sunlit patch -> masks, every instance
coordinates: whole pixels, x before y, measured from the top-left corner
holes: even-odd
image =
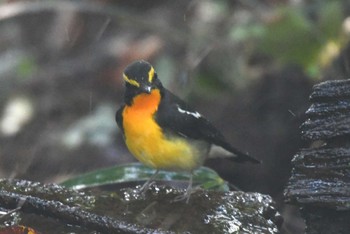
[[[15,97],[9,101],[5,107],[2,118],[1,117],[0,124],[0,133],[6,136],[12,136],[19,132],[25,124],[26,124],[32,119],[34,110],[32,103],[26,98],[22,97]]]
[[[151,68],[148,74],[148,79],[149,83],[152,83],[154,77],[155,71],[153,67],[151,65]]]
[[[343,29],[346,34],[350,34],[350,17],[347,17],[343,22]]]
[[[140,87],[140,85],[137,81],[130,79],[124,74],[123,73],[123,78],[125,82],[129,83],[131,85],[138,87]]]
[[[321,64],[321,65],[325,66],[332,62],[334,59],[334,58],[338,56],[341,50],[340,46],[341,45],[333,41],[328,41],[330,42],[327,42],[321,51],[319,56],[319,60]]]
[[[114,106],[109,104],[104,104],[98,106],[94,111],[70,125],[62,134],[61,139],[62,144],[66,147],[70,149],[74,149],[79,147],[86,142],[87,144],[99,147],[106,147],[109,145],[113,144],[113,137],[115,124],[113,120],[114,114]]]

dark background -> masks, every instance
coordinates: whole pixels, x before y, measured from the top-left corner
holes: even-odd
[[[349,74],[348,38],[350,33],[349,2],[345,1],[244,1],[212,1],[164,0],[146,1],[140,0],[96,1],[1,1],[0,14],[0,177],[19,178],[45,182],[59,182],[76,175],[99,168],[134,161],[125,147],[119,130],[114,121],[114,114],[122,101],[123,91],[122,72],[126,65],[137,59],[145,59],[152,63],[164,85],[189,103],[214,123],[234,146],[249,153],[264,162],[261,166],[234,164],[217,160],[209,161],[206,165],[215,169],[222,177],[245,191],[255,191],[272,195],[286,220],[285,230],[297,233],[304,228],[295,208],[283,204],[283,191],[291,170],[290,161],[299,148],[310,144],[300,140],[299,126],[304,120],[303,114],[309,106],[308,99],[313,84],[330,79],[346,79]]]

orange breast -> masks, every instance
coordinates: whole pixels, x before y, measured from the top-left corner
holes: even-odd
[[[123,113],[123,125],[126,145],[132,154],[140,161],[146,165],[154,168],[172,170],[183,170],[190,171],[199,166],[202,162],[205,156],[200,154],[199,150],[182,137],[175,137],[169,138],[164,136],[161,129],[154,119],[154,115],[157,110],[161,97],[159,90],[154,90],[149,94],[141,94],[135,97],[131,106],[125,106]]]

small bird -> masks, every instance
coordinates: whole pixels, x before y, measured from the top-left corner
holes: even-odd
[[[147,166],[155,169],[156,171],[146,183],[141,187],[140,191],[143,192],[148,189],[151,183],[156,177],[159,170],[178,171],[184,171],[190,173],[190,178],[188,187],[185,193],[174,200],[185,200],[187,204],[193,191],[192,184],[193,171],[202,165],[207,158],[212,145],[219,146],[230,153],[230,159],[236,162],[245,162],[260,163],[260,161],[238,150],[229,144],[221,133],[201,114],[193,109],[186,103],[168,90],[164,88],[155,71],[151,64],[142,60],[134,62],[127,66],[123,74],[126,90],[125,89],[124,103],[116,113],[116,121],[123,134],[126,145],[129,150],[139,161]]]

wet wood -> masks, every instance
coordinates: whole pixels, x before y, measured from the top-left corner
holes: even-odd
[[[25,213],[30,213],[37,214],[43,217],[49,217],[71,225],[77,225],[87,229],[94,230],[104,233],[151,233],[157,230],[157,233],[172,233],[167,231],[150,229],[129,223],[106,216],[96,214],[88,211],[80,207],[80,199],[89,199],[82,192],[79,196],[79,193],[54,184],[42,185],[39,183],[21,180],[4,180],[0,180],[0,208],[4,209],[14,209],[19,210]]]
[[[285,193],[285,198],[288,203],[292,203],[302,207],[302,213],[305,219],[307,228],[306,233],[350,233],[350,226],[348,222],[350,215],[350,80],[339,80],[337,81],[327,81],[314,86],[312,94],[310,96],[311,106],[306,112],[306,121],[302,124],[301,129],[302,138],[310,143],[310,147],[301,149],[294,157],[292,161],[293,169]]]
[[[18,216],[17,220],[24,220],[30,217],[30,226],[41,231],[44,225],[58,228],[57,233],[70,233],[60,226],[76,226],[74,233],[87,233],[93,231],[105,233],[231,233],[233,229],[238,233],[279,233],[283,220],[270,196],[257,193],[248,193],[240,191],[230,191],[224,192],[200,190],[192,194],[190,203],[180,202],[174,202],[175,198],[184,192],[167,186],[152,186],[143,194],[132,188],[117,189],[111,194],[95,191],[94,195],[88,192],[80,192],[53,184],[44,184],[22,180],[13,180],[1,179],[0,184],[0,210],[6,209],[16,212]],[[49,225],[49,220],[55,220],[55,225]]]

